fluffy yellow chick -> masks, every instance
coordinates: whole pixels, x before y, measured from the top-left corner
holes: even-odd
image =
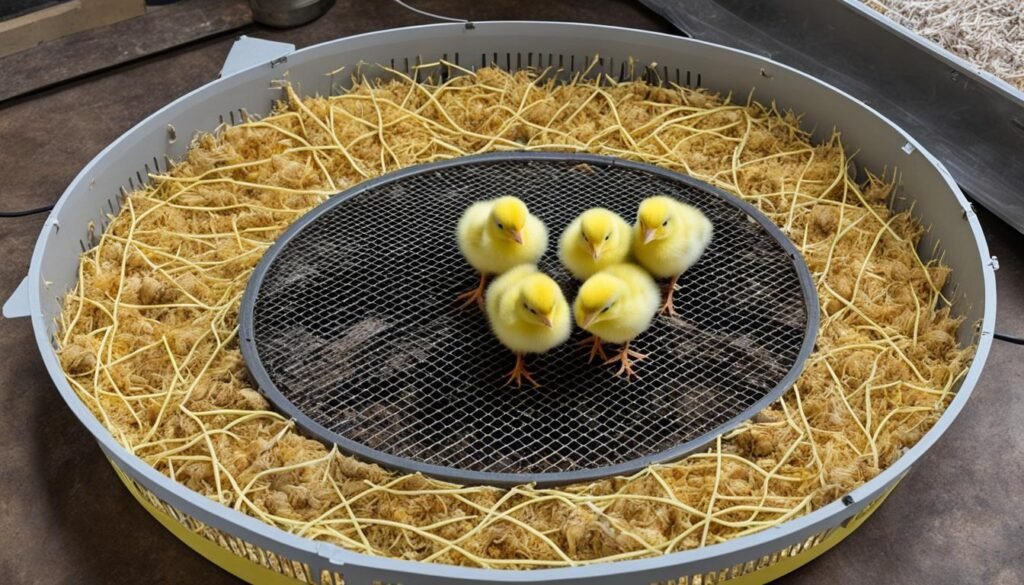
[[[671,278],[667,291],[665,301],[660,310],[674,316],[673,294],[680,275],[695,264],[711,241],[713,228],[712,223],[696,208],[666,196],[654,196],[643,200],[640,204],[634,229],[632,251],[636,261],[656,278]]]
[[[579,280],[584,280],[606,267],[624,262],[629,254],[631,242],[630,225],[613,211],[602,208],[594,208],[584,212],[571,223],[561,235],[559,243],[559,258],[572,275]]]
[[[500,342],[516,354],[516,365],[508,376],[509,382],[521,386],[524,378],[536,386],[540,386],[525,367],[524,356],[529,353],[544,353],[565,342],[571,333],[570,308],[559,286],[553,279],[539,271],[535,265],[525,264],[511,269],[495,279],[486,292],[486,313],[493,331]]]
[[[514,196],[505,196],[493,200],[478,202],[470,206],[461,217],[457,229],[457,237],[460,250],[470,265],[480,273],[479,285],[474,289],[458,295],[458,300],[463,300],[464,307],[476,302],[482,306],[487,283],[489,276],[503,273],[518,265],[535,263],[546,250],[548,243],[547,229],[538,218],[530,214],[524,202]]]
[[[596,353],[606,358],[605,364],[619,362],[621,366],[615,375],[635,376],[630,359],[641,360],[647,356],[629,349],[629,343],[650,326],[659,306],[661,296],[657,283],[642,267],[627,263],[609,267],[588,278],[581,287],[574,304],[575,319],[579,326],[593,335],[592,341],[591,362]],[[605,341],[621,344],[621,349],[617,356],[607,360],[600,345]]]

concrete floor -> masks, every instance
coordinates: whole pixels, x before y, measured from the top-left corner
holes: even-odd
[[[235,580],[191,551],[156,523],[125,491],[88,433],[79,425],[54,390],[38,356],[28,320],[0,321],[0,354],[8,357],[0,372],[0,583],[127,583],[144,580],[153,585],[184,582],[231,583]],[[1024,437],[1019,429],[1024,416],[1024,348],[996,342],[976,392],[955,425],[867,523],[832,552],[781,580],[789,584],[843,583],[850,582],[922,584],[982,582],[1003,585],[1024,583]],[[0,207],[7,210],[34,207],[53,202],[81,167],[107,144],[158,107],[215,77],[235,35],[186,47],[21,101],[0,106]],[[546,0],[542,2],[433,0],[417,4],[441,13],[483,19],[572,20],[671,31],[667,24],[634,2]],[[291,42],[301,47],[329,39],[377,29],[425,23],[425,19],[386,2],[339,1],[326,17],[299,29],[282,32],[253,27],[244,34]],[[992,251],[1002,262],[998,276],[999,329],[1024,336],[1024,237],[984,212],[980,213]],[[26,272],[32,247],[45,216],[0,220],[7,262],[0,263],[0,294],[8,295]]]

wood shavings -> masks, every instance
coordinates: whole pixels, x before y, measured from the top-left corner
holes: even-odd
[[[1024,0],[862,0],[871,8],[983,69],[1024,91]]]

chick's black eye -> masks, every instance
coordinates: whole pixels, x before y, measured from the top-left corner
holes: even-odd
[[[497,222],[497,227],[500,229],[504,229],[504,227],[502,223],[501,222]]]
[[[610,235],[606,235],[604,239],[605,241],[606,239],[606,241],[610,239]]]
[[[610,305],[603,308],[601,312],[603,313],[607,312],[610,308]]]
[[[667,226],[667,225],[669,221],[667,218],[662,224],[662,226]]]

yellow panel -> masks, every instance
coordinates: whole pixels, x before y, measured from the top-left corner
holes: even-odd
[[[250,583],[277,585],[291,585],[303,582],[292,577],[280,574],[245,557],[240,556],[197,533],[193,532],[165,512],[155,507],[115,465],[114,469],[136,499],[166,528],[191,548],[221,568]],[[776,563],[751,573],[723,581],[713,581],[730,585],[762,585],[793,571],[813,560],[840,542],[855,530],[878,508],[888,495],[888,491],[851,520],[846,527],[838,528],[814,546],[810,547],[791,557],[780,558]]]
[[[216,565],[247,582],[271,585],[292,585],[302,583],[302,581],[281,574],[237,554],[192,531],[158,508],[145,498],[115,465],[114,467],[118,475],[132,494],[150,514],[154,516],[161,524],[188,546]]]
[[[794,556],[783,559],[772,565],[755,572],[726,581],[730,585],[763,585],[799,568],[826,552],[848,536],[862,524],[881,504],[886,498],[890,492],[886,492],[851,520],[846,527],[839,528],[834,531],[817,545],[802,551]]]

